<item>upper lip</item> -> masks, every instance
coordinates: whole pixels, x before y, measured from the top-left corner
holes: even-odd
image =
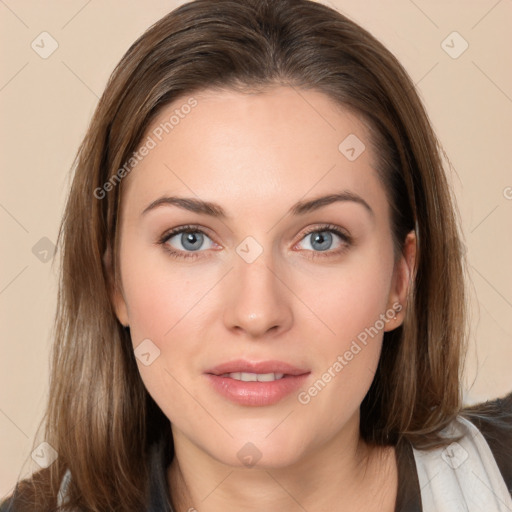
[[[252,362],[240,359],[236,360],[233,360],[216,366],[206,371],[206,373],[216,375],[222,375],[228,373],[235,373],[239,372],[260,374],[271,373],[282,373],[286,375],[291,375],[295,376],[305,374],[310,372],[309,370],[300,368],[281,361],[272,360],[264,361],[256,361]]]

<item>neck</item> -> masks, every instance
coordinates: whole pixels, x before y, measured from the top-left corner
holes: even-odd
[[[195,445],[179,431],[173,427],[175,455],[168,471],[168,479],[175,512],[221,512],[260,510],[284,512],[302,510],[313,512],[324,510],[366,510],[394,511],[397,481],[395,454],[393,447],[370,447],[359,436],[359,417],[355,421],[351,421],[341,433],[318,446],[291,465],[283,466],[241,468],[225,464],[210,456]]]

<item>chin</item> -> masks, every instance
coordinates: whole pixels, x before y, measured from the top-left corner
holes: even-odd
[[[276,436],[272,439],[273,434],[268,438],[252,435],[231,439],[222,447],[214,446],[211,455],[221,463],[238,468],[273,469],[286,468],[298,462],[304,450],[304,443],[296,443],[290,440],[290,436]]]

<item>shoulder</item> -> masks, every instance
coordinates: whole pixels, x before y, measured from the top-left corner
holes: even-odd
[[[509,491],[512,495],[512,392],[506,396],[463,408],[460,415],[475,425],[482,434],[490,448]]]
[[[44,477],[42,475],[43,470],[36,472],[26,479],[18,481],[10,495],[5,496],[0,503],[0,512],[39,512],[43,510],[59,510],[63,502],[70,479],[70,473],[68,469],[63,476],[58,493],[56,503],[55,500],[48,491],[48,476]]]

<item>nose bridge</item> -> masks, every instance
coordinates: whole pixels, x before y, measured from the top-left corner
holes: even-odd
[[[246,331],[250,335],[256,337],[264,334],[271,329],[278,331],[289,329],[292,319],[292,313],[289,294],[286,287],[283,283],[285,277],[279,275],[281,266],[276,264],[274,252],[270,246],[265,248],[254,239],[248,237],[236,248],[237,256],[235,261],[228,292],[231,296],[225,313],[225,321],[228,328]]]

